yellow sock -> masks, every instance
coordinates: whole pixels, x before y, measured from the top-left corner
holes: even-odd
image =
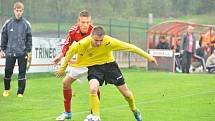
[[[100,102],[98,97],[97,94],[90,94],[90,104],[93,114],[97,116],[100,116]]]
[[[136,103],[135,105],[135,100],[133,94],[130,95],[132,96],[126,97],[125,98],[128,103],[131,110],[133,111],[137,110]]]

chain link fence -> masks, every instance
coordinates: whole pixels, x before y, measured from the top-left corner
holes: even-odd
[[[78,12],[84,9],[80,6],[79,10],[73,10],[72,8],[70,12],[64,10],[64,6],[71,3],[65,0],[38,0],[37,2],[33,0],[23,0],[25,7],[24,17],[28,19],[32,26],[32,32],[34,37],[39,37],[56,38],[65,39],[68,31],[70,27],[76,23]],[[92,14],[92,17],[94,25],[102,25],[105,29],[107,34],[111,36],[119,39],[123,41],[131,43],[145,50],[146,50],[147,40],[147,36],[146,32],[150,26],[146,22],[138,21],[130,21],[122,19],[114,18],[106,18],[105,15],[99,15],[93,16],[97,13]],[[129,52],[115,52],[114,54],[118,63],[122,67],[131,67],[135,66],[140,67],[145,67],[145,60],[137,55]],[[1,0],[0,5],[0,27],[2,27],[5,20],[13,16],[13,5],[16,0]]]

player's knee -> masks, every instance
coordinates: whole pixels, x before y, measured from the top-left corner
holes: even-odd
[[[67,78],[65,78],[64,80],[63,78],[62,85],[63,83],[63,88],[66,89],[71,88],[71,79]]]
[[[98,90],[98,87],[94,85],[90,85],[90,93],[93,94],[97,94]]]
[[[99,86],[99,83],[97,79],[91,79],[89,82],[89,87],[91,95],[92,94],[97,94]]]

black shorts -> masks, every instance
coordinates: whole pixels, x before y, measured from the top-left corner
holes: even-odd
[[[105,84],[113,84],[117,86],[119,86],[125,84],[123,75],[122,74],[119,68],[117,63],[115,62],[110,62],[112,63],[108,63],[101,65],[96,65],[88,67],[88,80],[95,79],[96,79],[99,81],[101,87],[105,81]]]

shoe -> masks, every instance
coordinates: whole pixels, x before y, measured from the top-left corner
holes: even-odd
[[[8,90],[4,90],[3,95],[5,97],[9,96],[9,92],[11,91]]]
[[[64,121],[66,119],[71,119],[72,115],[72,113],[70,112],[63,112],[61,115],[56,118],[56,121]]]
[[[22,98],[23,96],[23,94],[19,94],[16,96]]]
[[[139,110],[138,109],[135,111],[133,111],[133,113],[135,117],[136,121],[142,121],[142,117]]]
[[[176,72],[181,72],[179,73],[183,72],[177,67],[176,68]]]

